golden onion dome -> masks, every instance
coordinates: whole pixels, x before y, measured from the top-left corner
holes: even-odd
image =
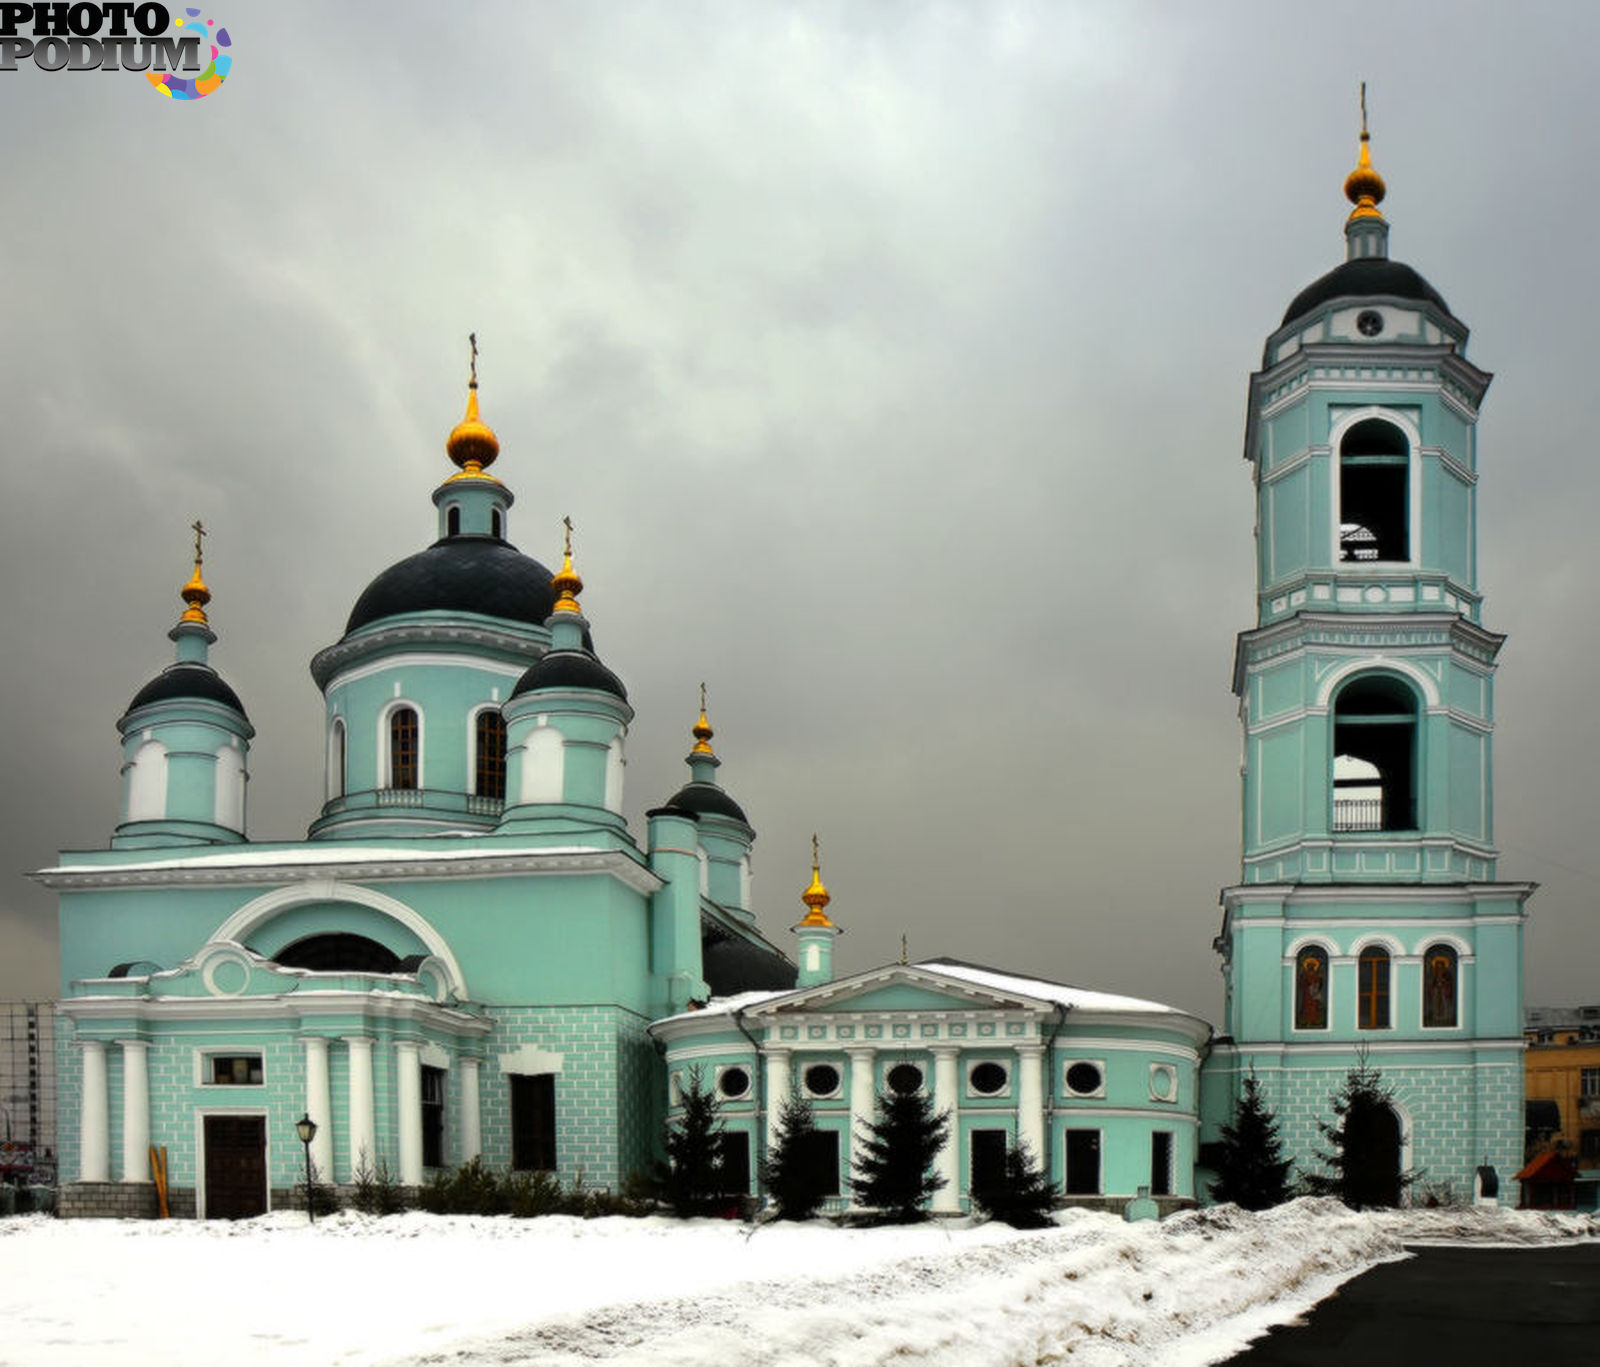
[[[690,753],[697,754],[713,755],[714,751],[710,743],[714,732],[708,720],[706,706],[706,687],[703,682],[700,687],[700,710],[698,719],[691,731],[696,741]]]
[[[212,595],[202,578],[203,550],[203,538],[206,533],[202,523],[197,519],[192,528],[195,534],[194,553],[194,568],[190,578],[180,591],[180,597],[187,605],[179,621],[208,625],[208,620],[204,610]]]
[[[446,450],[452,462],[459,467],[460,473],[452,478],[493,477],[484,475],[484,469],[498,457],[499,445],[497,437],[491,428],[481,420],[477,396],[477,384],[475,379],[469,384],[469,395],[464,419],[454,427],[447,439]]]
[[[821,880],[818,838],[813,835],[813,865],[811,882],[801,895],[801,902],[809,908],[807,914],[794,929],[811,928],[835,929],[825,910],[831,901],[831,895]]]
[[[561,612],[581,613],[581,607],[576,596],[584,587],[582,580],[573,567],[571,542],[572,524],[568,517],[563,519],[565,527],[565,539],[563,563],[561,568],[551,579],[551,587],[558,595],[552,611]]]
[[[1354,206],[1350,218],[1383,218],[1377,206],[1386,195],[1386,185],[1380,174],[1373,168],[1370,152],[1370,134],[1363,129],[1360,140],[1360,150],[1357,167],[1348,175],[1344,184],[1344,193]]]

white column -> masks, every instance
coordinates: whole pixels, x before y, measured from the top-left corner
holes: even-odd
[[[960,1144],[959,1125],[959,1047],[954,1045],[934,1046],[935,1068],[933,1099],[935,1111],[947,1111],[949,1118],[947,1137],[935,1160],[935,1172],[946,1180],[944,1184],[933,1196],[932,1208],[935,1213],[959,1213],[961,1207],[959,1161]]]
[[[395,1045],[398,1063],[396,1097],[400,1184],[417,1187],[423,1180],[422,1148],[420,1044],[414,1041],[398,1041]]]
[[[348,1104],[349,1146],[349,1180],[364,1166],[370,1173],[375,1171],[378,1159],[376,1143],[372,1058],[372,1039],[362,1036],[351,1036],[345,1038],[349,1061]]]
[[[854,1173],[858,1146],[864,1142],[868,1126],[875,1116],[875,1090],[873,1072],[876,1049],[872,1046],[851,1048],[847,1050],[850,1061],[850,1135],[845,1157],[846,1191],[852,1191],[847,1182]],[[850,1200],[851,1207],[856,1204],[852,1193]]]
[[[87,1040],[82,1043],[82,1089],[80,1097],[80,1131],[79,1180],[87,1182],[109,1182],[109,1111],[107,1069],[105,1045],[102,1041]]]
[[[460,1080],[460,1096],[459,1151],[455,1157],[455,1162],[464,1163],[481,1155],[481,1128],[479,1059],[460,1056],[457,1060]]]
[[[1043,1112],[1043,1041],[1029,1041],[1017,1044],[1017,1137],[1019,1143],[1027,1146],[1035,1163],[1039,1164],[1047,1173],[1050,1169],[1049,1156],[1045,1149],[1045,1118]]]
[[[150,1122],[148,1074],[148,1043],[144,1041],[126,1040],[121,1042],[123,1065],[122,1182],[142,1182],[152,1180],[149,1170]]]
[[[791,1083],[790,1064],[790,1053],[787,1049],[770,1048],[765,1051],[766,1065],[765,1091],[766,1101],[766,1152],[769,1159],[775,1147],[783,1105],[789,1096]]]
[[[328,1039],[322,1036],[307,1035],[303,1039],[305,1054],[305,1089],[304,1112],[318,1126],[310,1147],[310,1157],[317,1181],[328,1183],[334,1182],[332,1114],[328,1048]]]

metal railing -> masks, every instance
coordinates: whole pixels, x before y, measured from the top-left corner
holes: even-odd
[[[1384,829],[1384,802],[1382,797],[1372,798],[1345,798],[1335,797],[1333,804],[1333,832],[1346,832],[1380,831]]]

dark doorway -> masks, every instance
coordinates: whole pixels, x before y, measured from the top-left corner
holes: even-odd
[[[811,1133],[806,1140],[805,1161],[809,1175],[816,1185],[816,1190],[827,1196],[836,1196],[840,1194],[840,1136],[838,1131],[821,1129]]]
[[[722,1137],[721,1187],[724,1195],[748,1195],[750,1190],[750,1136],[746,1131],[726,1130]]]
[[[1150,1191],[1152,1196],[1166,1196],[1172,1193],[1172,1132],[1155,1131],[1152,1135]]]
[[[1345,1154],[1349,1192],[1344,1200],[1358,1209],[1399,1206],[1401,1197],[1401,1159],[1402,1129],[1400,1119],[1388,1105],[1352,1105],[1345,1118]]]
[[[1096,1129],[1069,1129],[1066,1133],[1066,1170],[1065,1193],[1069,1195],[1091,1195],[1100,1193],[1100,1132]]]
[[[232,1219],[253,1217],[267,1212],[266,1141],[265,1118],[261,1116],[208,1115],[204,1117],[205,1180],[205,1214],[207,1218]]]
[[[976,1129],[970,1133],[970,1178],[969,1193],[976,1195],[999,1187],[1004,1183],[1008,1133],[1003,1129]]]
[[[556,1167],[556,1140],[554,1074],[518,1075],[510,1075],[511,1095],[512,1169],[554,1171]]]

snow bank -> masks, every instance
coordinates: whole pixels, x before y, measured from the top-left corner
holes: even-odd
[[[544,1219],[528,1221],[411,1215],[379,1220],[347,1213],[307,1226],[302,1215],[284,1212],[242,1223],[55,1221],[40,1216],[0,1220],[0,1361],[6,1367],[73,1367],[102,1359],[133,1367],[226,1361],[233,1367],[423,1363],[683,1367],[726,1360],[783,1367],[860,1367],[881,1363],[1009,1367],[1063,1358],[1092,1367],[1196,1367],[1225,1358],[1267,1327],[1291,1319],[1367,1266],[1403,1255],[1403,1239],[1556,1242],[1597,1233],[1583,1217],[1504,1212],[1351,1213],[1332,1201],[1303,1201],[1257,1216],[1224,1207],[1137,1225],[1087,1211],[1064,1211],[1056,1228],[1027,1234],[988,1224],[841,1231],[825,1224],[749,1227],[714,1221]]]

